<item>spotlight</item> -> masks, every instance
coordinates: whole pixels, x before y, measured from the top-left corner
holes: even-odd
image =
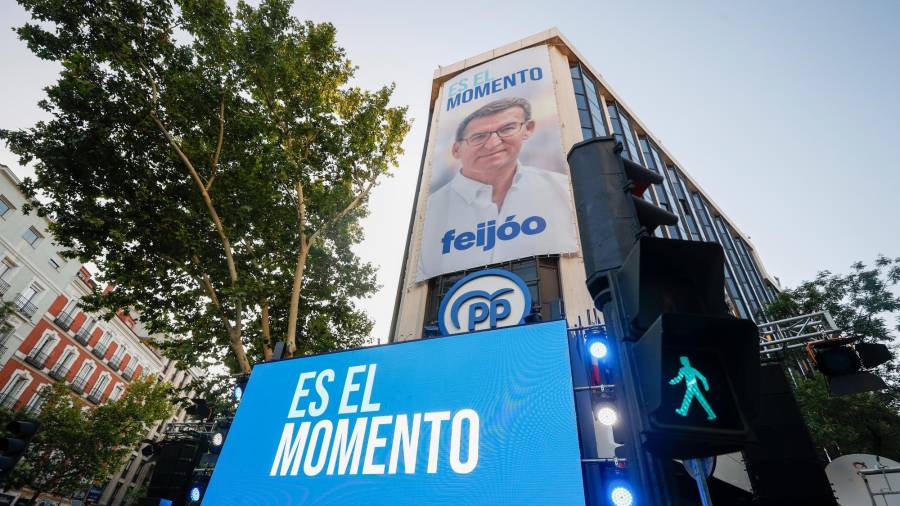
[[[597,340],[590,343],[588,348],[589,352],[594,358],[599,359],[604,358],[607,354],[608,350],[606,344],[598,340]]]
[[[190,488],[189,492],[188,497],[190,501],[195,503],[199,503],[202,497],[203,492],[202,485],[196,484]]]
[[[240,402],[241,399],[243,395],[243,384],[238,384],[234,386],[233,394],[236,401]]]
[[[623,486],[617,486],[611,490],[610,495],[612,503],[616,506],[631,506],[633,503],[633,496],[630,490]]]
[[[212,435],[211,440],[211,444],[216,447],[220,447],[223,443],[224,439],[224,435],[220,432],[216,432]]]
[[[598,421],[602,424],[608,426],[614,425],[617,421],[617,413],[615,409],[608,405],[604,405],[597,409],[596,414]]]

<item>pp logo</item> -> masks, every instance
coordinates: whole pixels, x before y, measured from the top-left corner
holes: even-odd
[[[499,269],[488,269],[469,274],[456,282],[442,300],[438,315],[438,323],[443,336],[479,330],[500,328],[521,324],[531,309],[531,298],[529,290],[521,278],[507,271]]]

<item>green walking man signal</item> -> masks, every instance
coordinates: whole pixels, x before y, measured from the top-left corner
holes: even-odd
[[[708,420],[716,420],[716,415],[698,386],[698,380],[703,383],[704,390],[709,391],[709,385],[704,375],[698,370],[691,366],[687,356],[680,356],[680,361],[682,365],[678,372],[677,376],[668,381],[670,385],[676,385],[684,380],[686,385],[686,389],[681,406],[674,411],[682,417],[686,417],[689,409],[694,398],[696,398],[702,408],[706,411]]]

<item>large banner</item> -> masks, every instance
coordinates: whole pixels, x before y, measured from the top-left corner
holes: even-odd
[[[560,124],[547,46],[539,46],[517,52],[473,68],[453,78],[442,86],[435,112],[437,119],[431,135],[436,139],[429,157],[431,170],[417,274],[417,282],[445,273],[541,254],[575,252],[577,244],[568,171],[561,139]]]
[[[585,504],[565,321],[547,323],[403,343],[256,365],[202,502],[211,505],[340,505],[513,504],[518,505]]]

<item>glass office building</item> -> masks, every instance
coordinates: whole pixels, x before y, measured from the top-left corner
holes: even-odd
[[[435,141],[435,132],[446,101],[443,91],[446,85],[472,69],[544,45],[549,56],[563,151],[567,152],[576,143],[595,136],[614,136],[624,147],[622,155],[661,175],[664,181],[647,189],[643,198],[678,215],[679,223],[655,231],[658,237],[715,242],[722,246],[726,254],[725,295],[734,315],[755,320],[765,319],[761,311],[777,294],[776,282],[765,270],[751,242],[699,186],[612,89],[558,30],[552,29],[437,70],[433,80],[428,133],[425,144],[389,339],[393,342],[427,337],[435,334],[440,300],[454,282],[473,271],[489,267],[503,268],[520,276],[532,293],[532,311],[545,319],[564,318],[572,325],[591,323],[596,314],[584,283],[583,261],[579,251],[523,257],[490,265],[480,265],[457,271],[417,279],[417,267],[431,250],[422,246],[431,173],[435,160],[442,156],[440,140]]]

